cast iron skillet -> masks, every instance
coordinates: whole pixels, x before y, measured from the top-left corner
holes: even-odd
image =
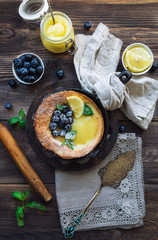
[[[44,88],[35,98],[31,104],[27,114],[26,125],[27,135],[31,146],[35,152],[41,159],[45,161],[51,166],[58,169],[69,171],[75,171],[84,170],[91,167],[95,165],[104,159],[109,153],[113,147],[115,143],[117,137],[118,131],[118,120],[116,112],[110,112],[105,109],[102,105],[97,96],[79,88],[70,88],[72,87],[66,88],[65,86],[71,85],[68,80],[64,83],[62,80],[63,86],[60,86],[60,82],[57,84],[52,84]],[[80,158],[68,159],[64,159],[60,157],[54,153],[46,150],[37,139],[35,131],[33,125],[33,118],[36,111],[43,100],[43,99],[51,94],[61,91],[67,91],[69,90],[76,91],[81,93],[87,96],[93,100],[101,111],[104,119],[104,133],[102,138],[100,142],[92,152],[85,156]],[[125,77],[122,82],[125,84],[131,78],[130,71],[123,71],[119,76],[119,78]]]

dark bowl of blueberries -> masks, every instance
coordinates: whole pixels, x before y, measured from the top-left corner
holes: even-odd
[[[23,53],[18,56],[13,60],[13,64],[12,67],[13,73],[16,79],[20,82],[27,85],[36,83],[37,82],[41,79],[44,73],[44,64],[41,58],[35,54],[33,53]]]

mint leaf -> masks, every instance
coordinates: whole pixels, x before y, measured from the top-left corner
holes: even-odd
[[[23,221],[24,215],[23,208],[19,206],[18,207],[18,208],[16,212],[16,217],[18,224],[18,226],[24,226],[24,219]]]
[[[24,201],[26,197],[30,194],[30,191],[25,191],[27,192],[22,193],[18,191],[16,191],[12,193],[12,195],[13,197],[18,199],[22,201]]]
[[[24,111],[22,107],[19,112],[19,117],[21,121],[24,117]]]
[[[43,211],[47,211],[47,208],[43,205],[34,201],[30,202],[29,201],[26,205],[26,207],[33,208]]]
[[[85,103],[84,105],[83,114],[83,115],[88,116],[93,115],[93,112],[91,108]]]
[[[62,110],[66,107],[68,106],[64,105],[61,105],[57,104],[57,108],[58,110]]]
[[[23,202],[30,193],[30,191],[27,191],[23,193],[22,196],[22,200]]]
[[[71,149],[72,151],[74,148],[74,142],[70,140],[72,139],[66,139],[65,142],[64,142],[60,145],[65,145]]]
[[[26,119],[22,119],[24,120],[20,120],[19,124],[24,130],[26,127]]]
[[[65,138],[68,139],[74,139],[76,136],[77,131],[72,130],[72,131],[66,133]]]
[[[18,199],[22,201],[23,201],[23,194],[21,192],[17,191],[13,192],[12,195],[13,197]]]
[[[9,125],[12,125],[18,123],[17,125],[18,129],[19,130],[21,126],[24,130],[26,127],[26,119],[24,119],[24,115],[25,116],[23,108],[21,108],[19,112],[19,117],[11,117],[8,122]]]
[[[11,125],[12,125],[20,121],[21,120],[17,117],[11,117],[8,122],[10,126]]]

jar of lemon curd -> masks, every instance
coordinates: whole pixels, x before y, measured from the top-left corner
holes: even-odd
[[[58,11],[53,12],[54,20],[55,18],[55,22],[53,25],[53,22],[51,14],[49,11],[49,6],[47,0],[23,0],[19,7],[19,13],[20,15],[25,21],[33,23],[41,21],[40,24],[40,32],[41,40],[45,48],[54,53],[62,53],[66,51],[67,51],[72,55],[73,55],[75,51],[74,36],[74,31],[71,20],[70,19],[65,13],[61,12],[56,12]]]
[[[46,49],[54,53],[62,53],[69,50],[74,43],[74,31],[71,20],[70,19],[67,15],[61,12],[53,12],[53,15],[55,20],[55,24],[53,26],[53,21],[51,15],[51,13],[46,14],[42,19],[41,23],[40,24],[40,30],[41,40]]]

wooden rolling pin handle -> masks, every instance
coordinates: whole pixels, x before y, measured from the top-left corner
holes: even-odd
[[[52,195],[50,194],[40,178],[39,177],[25,156],[22,152],[19,146],[7,128],[0,122],[0,138],[4,145],[7,149],[17,165],[29,183],[34,189],[36,192],[40,193],[40,194],[46,202],[50,201],[52,199]]]

